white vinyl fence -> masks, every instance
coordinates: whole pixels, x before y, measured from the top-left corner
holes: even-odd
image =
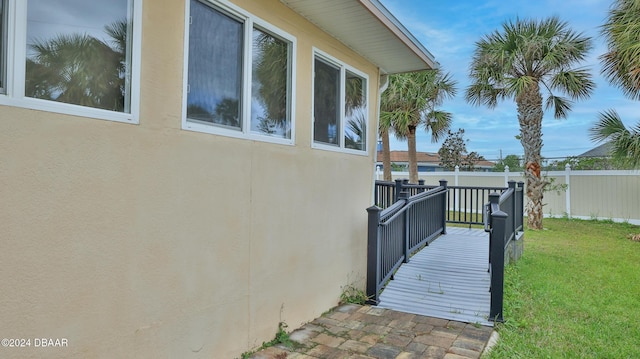
[[[608,219],[618,222],[628,222],[633,224],[640,225],[640,171],[613,170],[609,171],[573,171],[567,166],[564,171],[556,171],[542,172],[543,176],[553,181],[544,194],[544,217],[560,217],[564,216],[583,219]],[[419,178],[425,180],[425,184],[437,184],[440,179],[447,180],[450,186],[502,186],[506,187],[509,180],[524,181],[523,173],[517,172],[509,172],[508,167],[505,172],[463,172],[457,170],[453,172],[419,172]],[[410,177],[408,172],[392,172],[393,179]],[[376,178],[382,180],[382,171],[378,169]],[[527,198],[525,194],[525,203]]]

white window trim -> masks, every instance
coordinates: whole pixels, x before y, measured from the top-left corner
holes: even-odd
[[[311,147],[317,149],[359,155],[364,156],[368,156],[370,144],[370,116],[369,111],[370,105],[369,76],[365,73],[343,62],[323,51],[313,46],[312,66],[313,70],[312,73],[311,90],[312,94],[311,109],[311,117],[313,120],[311,127]],[[315,63],[316,57],[340,69],[340,122],[339,145],[337,146],[315,141]],[[362,150],[351,149],[345,147],[345,94],[346,70],[365,79],[366,83],[365,94],[366,92],[366,121],[365,148]]]
[[[133,0],[133,12],[132,16],[133,22],[132,45],[131,63],[130,112],[128,113],[98,109],[89,107],[43,99],[31,98],[24,95],[26,58],[26,31],[27,1],[22,0],[8,1],[7,10],[6,79],[5,93],[0,95],[0,105],[5,105],[90,118],[135,124],[139,124],[140,94],[142,7],[142,0]]]
[[[296,67],[296,60],[297,46],[296,37],[282,30],[237,6],[225,0],[203,0],[225,12],[244,20],[243,73],[241,98],[242,102],[242,126],[240,130],[226,128],[217,125],[201,123],[187,119],[188,74],[189,54],[190,6],[191,0],[186,0],[184,52],[182,122],[182,129],[192,131],[243,139],[287,145],[295,145],[295,139]],[[254,27],[265,31],[290,43],[289,61],[290,65],[290,75],[288,91],[288,101],[291,125],[290,138],[282,138],[251,132],[251,107],[252,55],[253,31]]]

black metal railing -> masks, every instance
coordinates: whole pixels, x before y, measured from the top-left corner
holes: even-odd
[[[495,192],[502,193],[508,189],[505,187],[485,187],[463,186],[449,186],[446,203],[447,207],[446,212],[446,219],[448,223],[476,225],[481,225],[485,223],[483,215],[483,207],[489,200],[489,194]],[[383,181],[375,181],[375,199],[374,203],[381,208],[387,208],[392,205],[399,196],[402,191],[406,191],[412,196],[422,192],[430,190],[437,187],[437,185],[425,185],[424,180],[420,180],[418,184],[409,184],[407,179],[398,179],[393,182]]]
[[[395,199],[395,203],[384,209],[374,205],[368,208],[368,253],[367,276],[367,295],[372,304],[378,304],[379,294],[386,282],[392,278],[393,274],[403,262],[408,262],[410,256],[415,250],[432,241],[440,235],[446,233],[446,207],[447,181],[440,181],[440,186],[427,191],[423,191],[410,197],[408,191],[400,192]]]
[[[400,193],[404,191],[408,193],[409,197],[428,190],[438,187],[438,185],[425,185],[425,180],[420,179],[418,184],[409,184],[408,179],[398,179],[394,181],[383,181],[377,180],[375,181],[374,200],[375,205],[384,209],[389,207],[400,198]]]
[[[491,299],[489,320],[496,322],[503,322],[504,278],[505,254],[506,249],[518,236],[518,232],[523,231],[523,218],[524,210],[523,206],[524,194],[524,182],[519,182],[516,187],[516,181],[509,181],[507,190],[502,193],[491,193],[489,196],[489,202],[486,210],[487,214],[485,228],[490,234],[489,268],[491,275]]]

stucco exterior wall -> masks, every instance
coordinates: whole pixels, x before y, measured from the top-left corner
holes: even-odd
[[[66,338],[69,346],[58,348],[0,348],[0,357],[51,358],[118,358],[139,357],[168,358],[233,358],[273,337],[281,320],[293,327],[310,320],[337,304],[342,286],[353,282],[363,288],[366,269],[366,207],[371,204],[378,89],[378,69],[276,0],[234,1],[237,5],[297,37],[297,63],[294,147],[181,130],[185,1],[145,0],[143,8],[141,95],[139,126],[0,105],[0,236],[0,298],[1,338]],[[368,74],[370,100],[367,156],[311,149],[312,59],[313,46]]]

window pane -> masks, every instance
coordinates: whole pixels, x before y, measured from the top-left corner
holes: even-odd
[[[27,14],[27,49],[25,91],[25,96],[50,100],[121,112],[129,112],[132,26],[132,0],[29,0]]]
[[[366,80],[363,78],[346,70],[345,97],[345,147],[348,148],[362,150],[366,150],[366,126],[367,122],[366,103]]]
[[[188,73],[189,92],[187,98],[187,119],[203,121],[237,129],[241,128],[242,59],[243,41],[243,23],[213,8],[203,4],[195,0],[191,0],[191,12],[192,22],[189,32],[189,50]]]
[[[339,111],[340,97],[340,69],[330,65],[316,58],[315,63],[314,98],[314,141],[328,144],[339,145],[339,136],[340,130],[339,126],[340,110]]]
[[[258,29],[253,29],[252,87],[251,122],[251,131],[268,135],[291,139],[291,126],[288,91],[289,87],[289,43],[277,38]]]

